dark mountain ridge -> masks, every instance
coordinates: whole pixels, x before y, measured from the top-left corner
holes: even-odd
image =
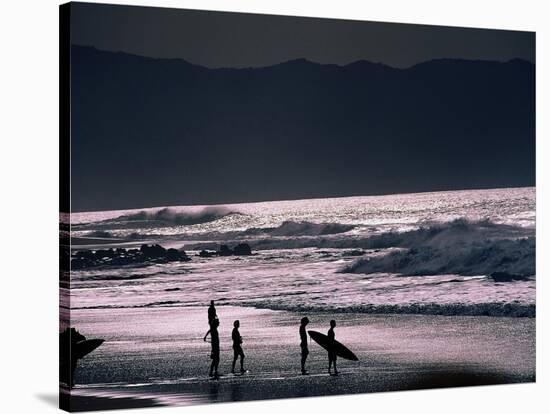
[[[187,204],[203,204],[457,189],[529,186],[535,184],[535,65],[517,58],[508,62],[439,59],[400,69],[361,60],[344,66],[315,63],[302,58],[263,68],[209,69],[177,59],[155,59],[118,52],[103,52],[90,47],[73,46],[71,51],[72,101],[72,211],[82,211]]]

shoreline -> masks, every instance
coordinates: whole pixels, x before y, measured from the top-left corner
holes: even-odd
[[[242,401],[275,398],[287,398],[479,385],[535,382],[535,318],[520,318],[469,316],[341,314],[291,312],[229,306],[219,306],[221,352],[220,381],[208,379],[210,345],[201,340],[208,327],[205,307],[177,308],[118,309],[115,316],[109,309],[72,310],[73,325],[89,338],[98,337],[107,340],[102,346],[81,361],[78,368],[72,405],[74,410],[90,410],[115,408],[120,398],[131,398],[132,404],[163,405],[190,405],[211,402]],[[338,359],[339,377],[327,376],[327,353],[312,341],[309,345],[310,353],[307,364],[310,375],[300,376],[299,337],[298,333],[299,319],[306,314],[311,321],[308,330],[327,331],[329,319],[337,319],[336,339],[348,346],[359,358],[359,363]],[[241,377],[228,374],[232,358],[230,335],[233,319],[241,320],[241,334],[244,338],[245,366],[251,372]]]

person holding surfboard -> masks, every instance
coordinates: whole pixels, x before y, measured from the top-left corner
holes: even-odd
[[[307,375],[308,373],[305,368],[305,364],[309,353],[307,340],[306,327],[310,320],[306,317],[302,317],[299,331],[301,342],[300,341],[301,353],[301,371],[302,375]]]
[[[71,388],[73,388],[75,383],[75,374],[78,361],[96,349],[102,344],[104,343],[104,339],[88,339],[73,327],[74,328],[67,328],[59,334],[59,346],[60,376],[60,380],[65,383]]]
[[[334,364],[334,375],[338,375],[336,364],[337,357],[336,350],[336,344],[334,328],[336,327],[336,321],[331,319],[330,324],[330,328],[327,334],[328,340],[328,353],[329,365],[328,369],[329,375],[332,375],[331,368]]]
[[[239,331],[240,324],[239,320],[234,320],[234,328],[232,332],[232,338],[233,344],[234,356],[231,373],[235,375],[235,365],[238,358],[240,357],[241,374],[246,372],[243,365],[243,361],[245,357],[242,347],[242,338]]]
[[[349,349],[335,339],[335,334],[334,329],[336,326],[336,322],[332,319],[330,322],[330,328],[327,335],[323,334],[319,332],[310,330],[308,333],[312,340],[318,344],[328,352],[329,364],[328,370],[330,375],[332,375],[331,369],[334,364],[334,375],[338,375],[336,364],[337,357],[352,361],[358,361],[357,356]]]
[[[219,321],[217,318],[212,320],[210,324],[210,328],[202,340],[206,341],[207,336],[210,334],[211,338],[211,358],[212,360],[209,373],[209,376],[215,379],[219,379],[218,372],[218,368],[220,360],[219,332],[218,331]]]

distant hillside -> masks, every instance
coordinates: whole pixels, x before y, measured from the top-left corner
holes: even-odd
[[[444,59],[426,62],[407,69],[395,69],[384,65],[361,61],[344,66],[322,65],[303,60],[296,60],[264,68],[248,69],[208,69],[175,59],[156,59],[103,51],[88,47],[72,46],[72,211],[97,210],[183,204],[202,204],[331,196],[379,194],[449,189],[501,187],[535,185],[535,66],[528,62],[516,59],[506,63]]]

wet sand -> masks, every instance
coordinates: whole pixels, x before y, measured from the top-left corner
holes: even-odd
[[[219,380],[208,379],[210,344],[201,340],[208,328],[206,308],[176,307],[76,310],[71,311],[72,325],[89,338],[104,338],[106,343],[79,362],[71,408],[75,411],[167,405],[184,405],[204,403],[421,389],[426,388],[530,382],[535,381],[535,319],[467,316],[331,314],[327,313],[307,313],[311,322],[308,329],[326,332],[331,318],[337,321],[336,338],[350,348],[359,357],[359,363],[338,359],[339,377],[327,375],[327,353],[315,343],[310,341],[310,353],[307,364],[310,375],[300,376],[300,353],[298,329],[302,313],[227,306],[217,307],[220,323],[221,359]],[[232,358],[231,337],[232,324],[235,319],[240,319],[246,368],[251,371],[243,376],[230,375]]]

